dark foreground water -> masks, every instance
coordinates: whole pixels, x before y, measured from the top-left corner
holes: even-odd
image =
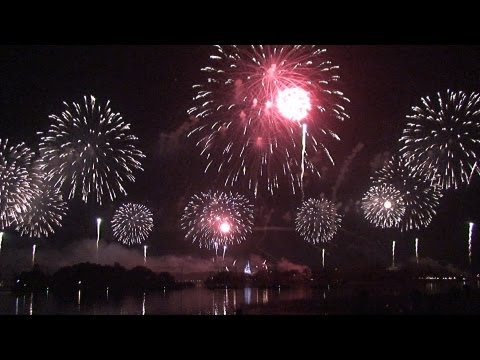
[[[273,303],[298,299],[310,299],[315,291],[309,288],[285,289],[260,289],[256,288],[234,289],[218,289],[212,290],[202,287],[186,289],[156,292],[125,296],[115,300],[105,291],[104,297],[93,300],[82,298],[81,290],[71,299],[60,298],[46,292],[19,296],[6,292],[0,293],[0,314],[34,315],[55,314],[124,315],[231,315],[236,314],[237,310],[249,305]]]
[[[440,302],[452,303],[451,298],[463,297],[463,284],[459,282],[420,282],[416,286],[401,293],[395,290],[385,292],[382,287],[349,286],[322,289],[306,287],[298,288],[273,288],[218,289],[212,290],[202,287],[125,296],[116,298],[106,291],[103,296],[88,299],[80,290],[71,297],[60,297],[46,292],[17,296],[10,292],[0,292],[0,314],[17,315],[85,314],[92,315],[223,315],[246,314],[281,314],[288,313],[293,304],[297,304],[290,313],[337,314],[350,314],[363,310],[357,306],[363,302],[374,299],[374,312],[382,312],[387,308],[392,308],[396,301],[401,304],[408,303],[417,296],[423,296],[426,302],[422,311],[429,313],[431,304],[439,307],[427,300],[438,297]],[[402,307],[392,313],[403,312]],[[480,285],[476,282],[473,286],[474,290]],[[446,312],[458,310],[446,308]],[[447,298],[443,299],[441,294],[446,294]],[[475,311],[477,301],[473,303]],[[307,310],[310,305],[312,310]]]

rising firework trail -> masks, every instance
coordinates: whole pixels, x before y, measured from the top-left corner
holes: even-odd
[[[77,295],[77,304],[78,310],[80,313],[81,309],[81,291],[80,284],[81,286],[81,281],[78,282],[79,287]]]
[[[322,157],[334,164],[333,159],[327,148],[327,142],[340,139],[331,128],[338,122],[348,118],[344,105],[349,101],[338,88],[339,79],[338,68],[325,58],[325,50],[311,45],[287,45],[283,46],[267,45],[235,46],[215,46],[208,65],[201,69],[205,75],[203,81],[193,87],[196,92],[193,106],[187,112],[197,120],[195,127],[187,136],[195,140],[207,162],[205,171],[215,171],[220,175],[224,186],[232,186],[238,182],[244,184],[257,195],[258,190],[266,190],[271,194],[280,187],[289,187],[294,194],[302,185],[302,180],[306,171],[319,177],[318,164]]]
[[[395,268],[395,247],[396,243],[394,240],[392,243],[392,269]]]
[[[146,264],[147,258],[147,245],[144,245],[143,250],[144,248],[144,264]]]
[[[1,253],[2,248],[2,244],[4,233],[4,232],[0,232],[0,255]]]
[[[419,263],[419,259],[418,246],[418,240],[420,239],[416,238],[415,241],[415,247],[416,261],[417,265]]]
[[[102,220],[101,218],[97,218],[96,220],[97,226],[97,236],[96,247],[96,251],[97,261],[98,259],[99,244],[100,236],[100,228]]]
[[[186,239],[197,243],[199,247],[214,248],[217,256],[219,246],[227,246],[245,241],[247,236],[252,233],[253,219],[253,206],[246,197],[237,193],[215,191],[204,192],[193,196],[185,208],[184,213],[181,219],[181,227],[186,233]]]
[[[34,244],[32,248],[32,259],[31,264],[32,262],[32,268],[34,267],[35,263],[35,258],[36,248],[36,244]]]
[[[469,183],[473,172],[480,174],[480,170],[477,163],[480,152],[480,94],[475,92],[470,93],[448,90],[444,93],[438,92],[435,97],[431,98],[429,96],[421,98],[421,103],[411,108],[413,113],[407,115],[409,121],[403,131],[403,135],[400,140],[401,146],[400,152],[412,171],[421,176],[433,184],[445,189],[453,188],[458,189],[462,183]]]
[[[472,238],[474,223],[470,222],[469,225],[469,232],[468,245],[469,263],[471,266],[472,262]]]
[[[146,156],[136,148],[138,138],[130,133],[130,124],[124,121],[121,115],[112,111],[109,100],[104,104],[98,102],[94,96],[85,96],[82,103],[70,103],[64,102],[65,110],[59,115],[50,115],[51,123],[47,133],[41,133],[40,151],[43,161],[42,169],[46,174],[46,179],[68,193],[68,199],[72,199],[78,195],[85,203],[92,199],[100,205],[107,199],[112,201],[121,194],[126,195],[125,187],[126,183],[135,181],[134,171],[143,170],[140,161]]]
[[[324,270],[325,266],[325,250],[326,249],[322,248],[322,267]]]

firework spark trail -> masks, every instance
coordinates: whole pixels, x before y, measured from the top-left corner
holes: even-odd
[[[326,141],[331,139],[340,140],[337,134],[330,129],[331,125],[348,118],[343,104],[350,101],[336,88],[339,81],[338,68],[325,58],[325,50],[306,45],[260,46],[216,46],[214,55],[210,56],[211,65],[201,68],[206,77],[203,82],[193,86],[196,92],[193,106],[187,112],[198,120],[188,137],[193,138],[207,162],[205,171],[216,171],[224,179],[223,186],[232,186],[241,180],[257,196],[258,191],[264,189],[273,194],[275,190],[286,185],[294,194],[301,185],[301,156],[303,155],[304,170],[320,176],[315,164],[308,158],[309,153],[323,156],[333,163],[333,159],[326,146]],[[308,126],[304,151],[300,152],[298,129],[300,122]]]
[[[227,245],[224,245],[223,248],[223,257],[222,255],[223,259],[225,258],[226,248],[227,250]]]
[[[325,266],[325,250],[326,249],[322,248],[322,267],[324,270]]]
[[[126,203],[121,205],[116,211],[111,222],[114,238],[118,241],[129,246],[137,244],[143,244],[147,239],[154,227],[153,219],[153,215],[150,209],[143,204]]]
[[[394,240],[392,243],[392,268],[395,268],[395,247],[396,243]]]
[[[216,191],[217,192],[210,191],[194,195],[186,206],[180,222],[182,228],[186,233],[185,238],[197,243],[199,247],[214,248],[217,256],[219,246],[227,246],[245,241],[247,235],[252,233],[253,219],[253,206],[245,196],[235,193]]]
[[[419,260],[418,245],[418,240],[420,239],[416,238],[415,241],[415,249],[416,259],[416,263],[419,264]]]
[[[144,264],[146,264],[147,258],[147,245],[144,245]]]
[[[1,253],[2,248],[2,244],[4,233],[4,232],[0,232],[0,255]]]
[[[474,223],[470,222],[469,225],[469,232],[468,245],[469,263],[471,266],[472,262],[472,238]]]
[[[0,231],[13,224],[17,223],[20,216],[29,210],[31,200],[37,193],[32,187],[32,180],[30,170],[34,153],[23,143],[11,145],[8,139],[0,139]]]
[[[305,164],[306,144],[306,142],[307,125],[302,123],[302,150],[301,169],[301,182],[302,202],[304,199],[304,184]]]
[[[398,226],[405,213],[405,206],[401,192],[391,185],[386,184],[372,186],[363,197],[361,207],[365,215],[365,218],[376,227],[389,228]]]
[[[96,220],[97,226],[97,235],[96,248],[96,252],[97,262],[98,260],[99,243],[100,237],[100,228],[102,219],[101,218],[97,218]]]
[[[34,267],[35,263],[35,258],[36,248],[36,244],[34,244],[32,248],[32,268]]]
[[[428,226],[436,214],[436,210],[439,205],[442,194],[440,188],[427,182],[420,176],[410,170],[404,159],[398,156],[394,155],[389,160],[381,169],[377,171],[372,179],[373,185],[380,185],[384,184],[391,185],[401,192],[404,205],[405,205],[405,212],[400,221],[395,227],[399,227],[402,232],[411,230],[424,228]]]
[[[311,198],[303,202],[297,213],[295,220],[296,226],[296,230],[302,237],[306,241],[314,244],[330,242],[340,226],[342,218],[338,213],[334,203],[322,196],[318,199]]]
[[[94,96],[85,96],[83,103],[64,103],[65,109],[60,116],[54,115],[49,116],[52,121],[46,134],[41,133],[40,151],[43,161],[42,170],[46,171],[46,179],[53,182],[57,188],[65,189],[68,193],[68,199],[73,199],[78,193],[85,203],[93,197],[96,202],[101,205],[107,196],[112,201],[120,194],[127,194],[124,187],[125,183],[135,181],[134,170],[143,170],[140,160],[146,156],[135,147],[138,140],[136,136],[130,134],[130,124],[125,122],[120,114],[111,110],[109,100],[105,105],[99,104]]]
[[[459,188],[462,183],[469,183],[473,172],[480,174],[480,170],[476,165],[477,159],[480,154],[480,94],[475,92],[469,93],[461,91],[456,92],[449,89],[444,93],[438,92],[435,98],[425,97],[421,98],[421,104],[412,107],[413,114],[407,116],[409,121],[403,131],[403,135],[400,140],[401,146],[400,152],[410,168],[414,172],[443,189]]]
[[[79,288],[77,295],[77,304],[78,310],[80,313],[81,309],[81,289]]]

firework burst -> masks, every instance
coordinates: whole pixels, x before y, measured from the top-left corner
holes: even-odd
[[[41,160],[37,160],[31,167],[31,186],[34,194],[29,201],[28,206],[28,210],[19,217],[16,229],[20,231],[22,235],[26,235],[30,237],[47,237],[55,232],[55,228],[58,228],[62,226],[61,222],[67,211],[67,204],[63,200],[61,192],[45,180],[45,176],[40,169],[42,164]]]
[[[22,143],[15,145],[9,144],[9,139],[0,139],[0,229],[7,227],[13,223],[18,221],[20,216],[26,212],[29,208],[29,204],[32,198],[36,193],[32,187],[32,179],[30,173],[31,164],[34,153]]]
[[[413,114],[406,116],[409,120],[400,140],[402,146],[400,151],[412,171],[422,176],[434,184],[439,186],[443,189],[448,189],[452,187],[456,189],[463,183],[469,183],[472,173],[480,173],[477,161],[480,148],[480,94],[475,92],[468,94],[462,91],[456,92],[447,89],[445,94],[438,93],[434,99],[427,97],[421,98],[421,104],[412,108]]]
[[[373,185],[363,197],[361,207],[367,220],[377,227],[388,228],[398,226],[405,213],[405,206],[401,192],[391,185],[387,184],[382,184],[380,185]]]
[[[116,211],[111,222],[114,236],[116,240],[126,245],[142,244],[146,241],[153,228],[153,215],[150,209],[143,205],[139,204],[128,203],[120,206]]]
[[[253,219],[253,207],[245,196],[236,193],[216,192],[210,191],[193,196],[185,208],[184,213],[181,219],[181,226],[186,232],[186,239],[196,242],[199,246],[207,248],[225,246],[243,242],[248,234],[252,233]]]
[[[297,215],[295,220],[296,224],[296,230],[306,241],[314,244],[330,242],[340,226],[341,222],[341,217],[338,213],[334,203],[322,197],[319,199],[315,199],[311,198],[303,202],[302,206],[298,210]]]
[[[272,195],[284,179],[294,194],[300,188],[304,171],[321,176],[313,161],[313,154],[320,158],[322,154],[333,163],[333,159],[324,143],[329,138],[339,140],[338,136],[331,128],[337,122],[348,118],[343,104],[349,100],[336,87],[339,79],[338,68],[325,58],[325,50],[312,46],[260,46],[216,46],[214,54],[210,56],[211,64],[201,69],[205,75],[205,81],[193,87],[197,92],[194,98],[194,106],[187,112],[198,119],[197,126],[187,135],[196,139],[196,143],[207,160],[206,170],[216,171],[224,177],[224,186],[232,186],[240,180],[257,194],[257,190],[266,188]]]
[[[98,103],[94,96],[85,96],[83,102],[69,104],[64,101],[65,109],[60,116],[54,115],[49,116],[53,121],[46,134],[41,134],[40,150],[44,164],[43,169],[46,173],[46,179],[53,182],[55,186],[67,190],[69,199],[74,198],[78,192],[85,203],[92,196],[98,204],[102,204],[104,197],[114,200],[120,193],[127,195],[123,185],[128,181],[134,182],[135,178],[133,174],[133,170],[143,170],[140,161],[145,155],[135,147],[138,138],[130,134],[130,124],[125,122],[120,114],[112,111],[109,100],[103,105]]]
[[[430,224],[438,206],[442,194],[439,187],[426,182],[425,179],[411,171],[403,158],[396,156],[392,156],[385,166],[376,173],[373,181],[373,185],[390,184],[401,192],[406,211],[398,225],[402,231],[425,228]]]

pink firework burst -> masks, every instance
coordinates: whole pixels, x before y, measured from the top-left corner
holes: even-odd
[[[337,87],[339,78],[338,68],[325,58],[325,50],[314,46],[301,45],[216,46],[215,51],[210,57],[211,64],[201,69],[205,76],[204,81],[193,86],[196,92],[193,105],[187,112],[199,121],[188,136],[194,139],[207,161],[205,171],[217,172],[223,186],[232,186],[239,183],[244,184],[256,194],[258,190],[266,190],[272,194],[280,187],[287,186],[295,193],[301,187],[303,170],[320,177],[317,167],[326,160],[335,163],[326,146],[333,139],[339,141],[339,137],[332,128],[336,123],[349,117],[344,106],[349,101]],[[308,131],[304,130],[304,139],[300,125],[305,127],[308,123]],[[302,151],[302,139],[307,147]]]

